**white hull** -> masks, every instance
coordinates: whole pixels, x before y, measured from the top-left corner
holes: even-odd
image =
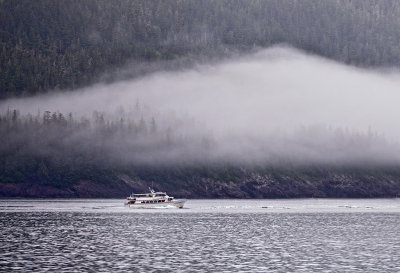
[[[142,203],[128,204],[129,208],[174,208],[172,207],[179,208],[183,208],[184,204],[187,201],[185,200],[172,200],[174,201],[159,203]]]

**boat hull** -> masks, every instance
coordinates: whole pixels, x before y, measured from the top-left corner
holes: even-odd
[[[185,200],[172,200],[174,201],[159,203],[142,203],[128,204],[129,208],[145,209],[148,208],[183,208],[184,204],[187,201]]]

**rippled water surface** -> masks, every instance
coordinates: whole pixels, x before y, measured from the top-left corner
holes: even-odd
[[[0,200],[0,271],[9,272],[50,271],[55,272],[262,272],[400,272],[400,199],[370,199],[366,200],[342,199],[302,199],[298,200],[189,200],[183,209],[130,209],[123,206],[123,200]]]

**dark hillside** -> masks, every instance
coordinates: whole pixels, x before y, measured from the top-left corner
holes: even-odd
[[[298,84],[280,100],[275,100],[277,92],[285,90],[286,76],[275,83],[272,71],[280,69],[256,69],[265,73],[259,77],[274,83],[270,86],[263,81],[251,87],[252,83],[241,82],[243,73],[227,75],[226,84],[203,85],[185,100],[184,96],[190,88],[184,84],[184,92],[171,93],[171,99],[161,96],[149,101],[154,111],[147,113],[136,98],[127,96],[130,109],[116,109],[118,114],[107,118],[109,100],[118,100],[115,89],[107,89],[101,97],[99,90],[103,84],[94,85],[91,97],[74,92],[79,98],[70,103],[65,98],[73,94],[64,92],[56,104],[28,111],[30,100],[13,110],[11,98],[75,89],[85,86],[139,76],[153,71],[177,69],[205,61],[219,60],[236,54],[283,44],[344,63],[362,67],[400,67],[400,1],[393,0],[158,0],[0,0],[0,102],[4,102],[0,115],[0,197],[121,197],[133,191],[143,191],[154,182],[156,189],[168,191],[175,196],[237,198],[336,197],[394,197],[400,194],[400,147],[395,140],[387,141],[383,133],[370,130],[321,126],[301,127],[293,142],[280,135],[260,135],[263,129],[276,130],[266,118],[279,124],[290,123],[294,116],[311,109],[308,125],[312,124],[319,108],[341,116],[336,119],[344,121],[355,112],[366,113],[354,123],[360,128],[362,120],[377,120],[387,127],[396,128],[397,84],[374,76],[372,71],[350,72],[357,69],[346,67],[346,80],[334,90],[325,87],[337,67],[315,80],[315,69],[306,72],[313,75],[304,81],[320,83],[315,88],[297,89]],[[194,108],[197,100],[202,101],[200,112],[208,111],[205,121],[186,115],[163,115],[157,100],[172,104],[176,101]],[[204,122],[213,123],[218,115],[226,118],[218,125],[230,137],[217,141]],[[225,86],[230,90],[239,85],[241,96],[234,96],[221,112],[229,95],[215,92]],[[59,112],[58,105],[76,104],[82,113]],[[304,77],[297,67],[284,64],[282,73]],[[172,86],[166,87],[164,81],[159,81],[163,95],[176,88],[177,77]],[[98,108],[91,113],[85,112],[88,104]],[[34,96],[35,101],[46,101],[47,96]],[[231,135],[229,130],[236,125],[239,133]],[[150,96],[155,88],[147,89],[137,84]],[[309,98],[318,93],[323,95],[316,100]],[[340,99],[329,100],[330,93]],[[257,74],[255,69],[248,69],[249,74]],[[353,79],[364,84],[352,85]],[[288,118],[279,123],[280,115]],[[105,98],[100,105],[97,97]],[[202,99],[199,93],[209,95]],[[210,111],[212,101],[216,107]],[[296,102],[304,106],[297,109]],[[89,101],[79,105],[79,100]]]
[[[223,54],[228,50],[246,50],[283,43],[343,62],[361,66],[400,66],[400,36],[398,30],[400,26],[400,2],[395,0],[374,1],[370,0],[354,0],[320,1],[312,0],[294,1],[272,0],[268,1],[254,0],[208,0],[200,1],[192,0],[182,1],[172,0],[104,1],[92,0],[82,1],[64,0],[56,1],[46,0],[28,1],[1,0],[0,5],[0,98],[34,94],[55,89],[73,89],[98,81],[104,73],[114,71],[130,63],[176,59],[182,57],[193,59],[208,55]]]

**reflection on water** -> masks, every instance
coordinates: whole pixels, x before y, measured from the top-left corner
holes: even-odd
[[[115,272],[276,272],[399,272],[400,262],[400,199],[348,200],[305,199],[301,200],[189,200],[183,209],[158,209],[138,210],[123,207],[123,200],[0,200],[0,271],[52,271],[61,272],[82,271]]]

